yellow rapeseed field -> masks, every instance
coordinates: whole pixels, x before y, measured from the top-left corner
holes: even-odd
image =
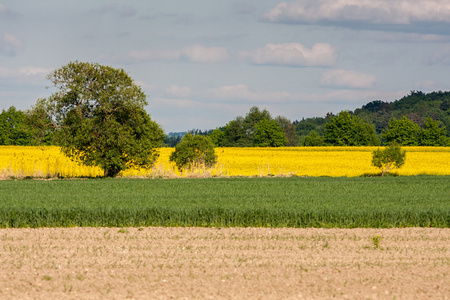
[[[172,177],[185,176],[189,177],[214,176],[328,176],[336,177],[341,176],[351,177],[377,173],[378,169],[371,166],[372,151],[378,147],[284,147],[280,148],[216,148],[218,162],[214,168],[205,170],[196,170],[182,174],[176,170],[174,164],[169,162],[169,158],[174,148],[160,148],[160,157],[151,170],[125,170],[121,175],[125,177]],[[62,155],[58,147],[0,146],[0,178],[15,178],[36,177],[40,178],[67,177],[94,177],[103,175],[103,171],[99,168],[81,166]],[[416,175],[420,174],[441,175],[450,175],[450,147],[403,147],[406,152],[406,163],[401,169],[394,171],[400,175]]]

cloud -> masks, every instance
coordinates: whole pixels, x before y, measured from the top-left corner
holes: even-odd
[[[19,14],[6,8],[3,4],[0,4],[0,16],[4,17],[13,18],[19,17]]]
[[[441,81],[427,80],[419,82],[418,81],[415,85],[415,90],[426,91],[432,92],[433,91],[443,90],[448,89],[448,84],[445,83]]]
[[[338,69],[334,70],[325,71],[322,75],[321,79],[321,83],[323,86],[344,88],[359,89],[366,89],[373,88],[377,80],[376,76],[370,74],[357,72],[355,71]]]
[[[407,26],[408,25],[418,25],[443,24],[447,26],[450,22],[450,2],[441,0],[331,0],[299,0],[291,2],[282,2],[264,14],[262,19],[269,22],[290,23],[323,24],[331,24],[347,26],[354,24],[389,25]],[[390,30],[394,29],[390,26]]]
[[[43,68],[42,67],[28,66],[17,69],[12,69],[0,66],[0,78],[8,80],[11,80],[15,82],[29,84],[42,84],[47,75],[52,71],[51,69]]]
[[[184,60],[197,63],[216,63],[228,60],[229,58],[229,54],[226,48],[222,47],[208,47],[201,45],[195,45],[191,46],[185,47],[180,50],[155,51],[153,50],[132,50],[128,52],[129,58],[139,61],[162,60]]]
[[[199,45],[196,45],[184,48],[181,52],[183,57],[184,57],[189,61],[193,62],[206,63],[212,63],[224,61],[228,59],[229,55],[227,49],[223,47],[207,47]]]
[[[2,34],[4,35],[0,35],[0,54],[2,53],[8,55],[8,56],[12,56],[16,55],[17,51],[21,49],[22,47],[22,41],[13,35],[7,34]]]
[[[242,51],[238,53],[238,57],[249,60],[253,63],[258,64],[296,66],[298,67],[305,66],[331,66],[335,64],[337,56],[336,49],[329,44],[325,43],[315,43],[311,49],[306,48],[304,45],[297,43],[274,44],[270,43],[262,47],[254,50],[246,51]]]
[[[171,85],[170,87],[166,89],[166,92],[171,95],[176,97],[183,98],[187,98],[191,96],[191,88],[189,87],[184,87],[176,85]]]
[[[241,101],[243,100],[252,102],[267,103],[277,103],[286,101],[290,99],[292,95],[291,93],[282,91],[278,92],[256,91],[250,90],[248,86],[244,84],[235,84],[237,85],[220,86],[222,87],[207,90],[196,93],[197,96],[204,99],[229,100],[237,100]]]

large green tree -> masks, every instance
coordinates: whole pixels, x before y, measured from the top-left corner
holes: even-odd
[[[388,145],[395,143],[404,146],[417,146],[419,143],[419,139],[421,132],[420,126],[415,123],[411,120],[404,116],[400,119],[393,119],[389,122],[389,126],[385,129],[381,136],[385,140]]]
[[[421,131],[419,143],[422,146],[445,146],[449,145],[449,139],[446,135],[447,133],[445,128],[440,121],[436,121],[431,118],[426,118],[425,123],[425,128]]]
[[[3,110],[0,114],[0,145],[34,145],[33,140],[31,132],[31,128],[27,125],[25,112],[16,109],[13,105],[7,110]]]
[[[359,117],[352,115],[347,111],[342,111],[336,116],[331,118],[329,123],[325,124],[324,141],[327,144],[337,146],[375,146],[380,144],[380,142],[373,126],[365,122]]]
[[[228,147],[248,147],[252,146],[252,142],[249,136],[244,122],[244,117],[240,116],[235,119],[229,122],[224,126],[224,133],[222,138],[222,142],[221,146]]]
[[[275,120],[271,120],[263,119],[255,126],[255,131],[253,141],[254,146],[259,147],[277,147],[286,146],[287,140],[285,134],[282,127]]]
[[[252,106],[245,117],[239,116],[234,120],[227,123],[224,128],[224,134],[222,142],[222,145],[226,147],[249,147],[253,146],[253,140],[256,129],[256,125],[263,120],[272,120],[270,113],[266,109],[262,110],[255,106]]]
[[[146,96],[123,69],[118,69],[93,63],[79,62],[75,61],[52,72],[48,77],[55,86],[57,91],[48,98],[39,102],[39,107],[45,110],[56,128],[55,135],[56,141],[62,147],[62,152],[74,160],[89,166],[100,166],[104,171],[105,177],[114,177],[121,171],[131,167],[139,167],[146,168],[150,167],[159,155],[158,149],[164,140],[165,136],[160,126],[152,120],[143,107],[147,105]]]

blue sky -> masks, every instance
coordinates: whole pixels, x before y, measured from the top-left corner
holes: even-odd
[[[427,92],[437,90],[450,90],[450,0],[305,0],[284,2],[275,0],[234,0],[106,1],[88,0],[68,1],[46,0],[0,0],[0,110],[14,105],[20,109],[29,109],[40,97],[47,97],[53,92],[49,82],[45,77],[53,70],[75,60],[99,63],[124,69],[147,94],[149,104],[146,108],[152,117],[167,132],[194,129],[210,129],[224,125],[237,116],[246,114],[253,105],[268,109],[273,116],[284,115],[292,120],[324,115],[328,112],[336,113],[345,109],[353,110],[373,100],[394,101],[414,90]]]

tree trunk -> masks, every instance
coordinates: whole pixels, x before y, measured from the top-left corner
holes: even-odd
[[[104,170],[104,177],[107,178],[113,178],[117,176],[121,170],[118,168],[112,168]]]

